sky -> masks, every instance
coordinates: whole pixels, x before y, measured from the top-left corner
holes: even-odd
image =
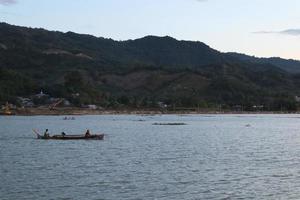
[[[203,42],[213,48],[223,52],[237,52],[260,57],[280,57],[300,60],[300,0],[177,0],[0,0],[0,21],[16,25],[43,28],[50,30],[56,30],[65,32],[70,31],[119,40],[124,40],[140,38],[147,35],[170,36],[180,40],[190,40]]]

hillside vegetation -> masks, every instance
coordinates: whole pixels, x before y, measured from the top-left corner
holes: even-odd
[[[299,61],[276,58],[258,58],[236,53],[222,53],[200,42],[180,41],[170,37],[164,37],[148,36],[140,39],[124,41],[118,41],[70,32],[65,33],[15,26],[0,22],[0,104],[7,101],[15,103],[18,96],[27,97],[37,93],[42,89],[53,97],[63,97],[71,101],[73,105],[94,104],[107,108],[131,107],[138,108],[156,108],[161,101],[170,108],[181,107],[215,108],[221,106],[223,108],[234,109],[240,106],[249,111],[259,104],[265,110],[296,110],[298,106],[295,97],[300,94],[299,88],[300,84],[299,78],[300,66]]]

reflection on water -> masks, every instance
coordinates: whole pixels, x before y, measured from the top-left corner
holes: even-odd
[[[58,116],[10,117],[0,116],[0,199],[120,199],[236,199],[240,198],[251,199],[300,199],[300,120],[299,115],[163,115],[159,116],[125,115],[107,115],[105,116],[79,116],[74,120],[64,120]],[[42,131],[47,128],[54,134],[64,132],[71,134],[77,134],[82,133],[88,128],[94,132],[102,132],[106,134],[104,141],[50,141],[36,140],[31,128]],[[155,126],[154,124],[184,123],[184,126]]]

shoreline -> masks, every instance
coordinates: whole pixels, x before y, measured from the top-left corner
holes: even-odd
[[[58,108],[54,110],[50,110],[47,108],[23,108],[19,109],[12,110],[12,115],[17,116],[37,116],[41,115],[50,116],[62,116],[69,115],[73,116],[88,115],[151,115],[174,114],[180,115],[197,114],[210,114],[214,115],[221,114],[219,115],[226,114],[300,114],[299,111],[292,112],[270,111],[232,111],[224,110],[220,111],[212,110],[200,110],[196,111],[184,110],[178,110],[174,111],[170,110],[146,109],[121,109],[97,110],[78,108]],[[1,114],[4,115],[6,114]],[[10,115],[5,115],[8,116]]]

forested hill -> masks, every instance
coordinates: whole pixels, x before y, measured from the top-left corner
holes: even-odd
[[[255,64],[270,64],[282,69],[288,72],[293,73],[300,73],[300,63],[298,60],[288,59],[283,59],[278,57],[264,58],[260,58],[243,54],[235,53],[227,53],[226,56],[230,58],[235,60],[237,59],[241,61],[247,62],[251,62]]]
[[[11,56],[14,66],[16,63],[15,56],[26,53],[24,52],[17,52],[14,50],[27,51],[27,56],[32,57],[31,53],[37,55],[37,54],[46,55],[58,55],[73,56],[79,58],[84,58],[91,61],[97,65],[108,67],[116,65],[119,67],[137,65],[148,65],[169,67],[192,68],[214,63],[223,63],[223,55],[217,51],[210,48],[205,44],[200,42],[178,41],[170,37],[162,37],[148,36],[137,40],[119,41],[115,41],[110,39],[98,38],[93,36],[78,34],[70,32],[65,33],[57,32],[52,32],[41,29],[31,29],[13,26],[6,24],[1,24],[0,29],[2,49],[10,50],[14,51],[14,56]],[[26,64],[30,61],[27,57]],[[6,61],[10,62],[9,57]]]
[[[298,71],[300,73],[300,62],[276,58],[257,58],[235,53],[222,53],[211,48],[202,42],[180,41],[170,37],[147,36],[136,40],[119,41],[69,32],[65,33],[15,26],[0,22],[0,102],[10,101],[15,103],[17,96],[29,96],[36,93],[41,89],[55,97],[63,97],[68,99],[75,105],[95,103],[105,107],[127,106],[134,107],[155,107],[159,101],[172,106],[192,107],[199,106],[206,107],[220,105],[231,107],[238,105],[245,105],[249,107],[256,105],[262,105],[270,109],[296,109],[295,96],[299,95]],[[77,93],[81,95],[75,97]]]

